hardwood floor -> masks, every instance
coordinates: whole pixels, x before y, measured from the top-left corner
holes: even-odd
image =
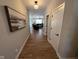
[[[52,47],[48,42],[46,39],[46,38],[43,34],[42,30],[41,29],[38,31],[33,30],[30,37],[29,38],[24,47],[19,57],[19,59],[58,59],[58,58],[55,51]]]

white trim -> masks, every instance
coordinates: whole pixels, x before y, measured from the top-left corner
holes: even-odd
[[[52,11],[53,12],[54,12],[60,8],[65,6],[65,2],[61,4]]]
[[[59,53],[57,53],[59,52],[54,49],[56,48],[53,49],[56,51],[56,53],[59,59],[77,59],[77,57],[66,57],[68,58],[64,57],[61,57]],[[50,44],[51,44],[51,43],[50,42]],[[53,47],[53,46],[52,45],[52,47]]]
[[[22,50],[25,45],[25,44],[27,41],[30,35],[31,34],[29,34],[21,47],[16,57],[15,58],[15,59],[19,59],[18,58]]]
[[[77,59],[77,57],[66,57],[68,58],[64,57],[61,57],[59,53],[58,54],[58,50],[57,52],[56,50],[51,43],[49,38],[47,38],[47,39],[49,43],[54,49],[55,50],[57,55],[59,59]]]
[[[59,53],[57,53],[59,52],[54,49],[56,48],[53,49],[56,51],[56,53],[59,59],[77,59],[77,57],[61,57]]]
[[[64,57],[60,57],[59,55],[60,58],[58,59],[77,59],[77,57],[66,57],[68,58]]]

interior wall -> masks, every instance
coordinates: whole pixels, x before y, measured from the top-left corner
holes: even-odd
[[[22,45],[26,39],[29,33],[29,25],[28,22],[29,24],[28,20],[28,16],[27,11],[23,4],[22,5],[22,1],[20,0],[0,0],[0,56],[4,56],[5,59],[15,59],[15,58],[19,51]],[[4,7],[2,6],[6,5],[20,12],[25,15],[26,15],[26,23],[27,21],[26,27],[22,29],[15,32],[11,32],[10,33],[8,24],[7,19],[5,13]]]
[[[46,14],[51,14],[51,11],[55,9],[57,7],[65,1],[63,0],[52,0],[47,7],[46,12]]]
[[[66,0],[65,3],[65,10],[63,24],[62,29],[61,38],[59,46],[59,53],[62,58],[67,58],[77,57],[78,53],[78,49],[77,51],[78,47],[77,44],[78,46],[78,0]],[[77,59],[78,58],[76,58],[76,59]]]
[[[43,28],[44,32],[44,35],[46,35],[46,15],[49,15],[49,19],[48,20],[50,20],[52,16],[51,17],[52,10],[53,10],[65,1],[63,0],[52,0],[47,7],[45,12],[44,19],[44,30]],[[48,30],[50,28],[50,26],[49,26]],[[50,31],[50,30],[47,31],[51,32]],[[50,23],[48,24],[50,25]],[[49,21],[49,22],[50,22],[51,21]]]
[[[77,29],[78,25],[77,27],[78,23],[77,25],[78,19],[77,20],[78,16],[77,17],[78,10],[77,12],[78,8],[77,10],[78,6],[76,5],[78,5],[78,1],[76,0],[60,0],[62,1],[58,0],[53,0],[48,6],[46,10],[45,19],[44,21],[46,21],[46,15],[50,15],[49,16],[48,22],[49,24],[50,25],[50,22],[52,14],[51,15],[52,12],[51,11],[53,10],[58,6],[64,2],[65,2],[66,5],[65,8],[64,20],[63,18],[64,22],[63,20],[62,32],[60,36],[61,36],[59,43],[58,49],[58,53],[57,51],[59,57],[62,57],[59,59],[78,59],[74,57],[78,56],[77,55],[78,51],[77,48],[78,50],[77,45],[78,41],[77,43],[78,39],[77,35],[78,37],[78,30]],[[48,29],[48,34],[49,32],[48,36],[50,35],[50,31],[51,27],[49,26]],[[44,22],[44,30],[46,30],[45,25],[46,27],[46,22]],[[49,41],[50,37],[48,37],[48,38]],[[46,35],[45,31],[44,32]]]

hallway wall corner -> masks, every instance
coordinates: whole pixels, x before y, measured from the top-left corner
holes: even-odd
[[[27,41],[29,38],[31,34],[29,34],[26,38],[26,39],[22,45],[16,57],[14,58],[17,59],[18,59],[20,54],[21,54],[22,51],[24,47],[27,42]]]

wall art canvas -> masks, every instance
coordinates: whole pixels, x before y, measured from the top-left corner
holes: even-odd
[[[25,15],[24,15],[21,13],[7,6],[4,6],[7,18],[9,26],[11,32],[13,32],[20,29],[24,28],[26,25],[26,19]]]

